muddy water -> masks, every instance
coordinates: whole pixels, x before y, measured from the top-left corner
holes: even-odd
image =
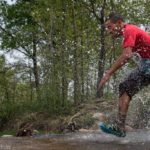
[[[25,138],[18,138],[14,137],[4,138],[0,138],[0,150],[129,150],[133,149],[138,150],[150,150],[150,131],[135,131],[137,132],[132,132],[128,133],[127,137],[123,138],[118,138],[114,136],[105,134],[100,132],[86,133],[76,133],[61,135],[40,135],[35,137]]]

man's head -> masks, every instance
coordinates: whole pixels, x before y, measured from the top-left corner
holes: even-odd
[[[123,18],[120,14],[113,12],[111,13],[110,13],[106,22],[105,21],[105,26],[109,33],[115,38],[120,37],[118,36],[122,35],[122,30],[124,26],[124,22]]]

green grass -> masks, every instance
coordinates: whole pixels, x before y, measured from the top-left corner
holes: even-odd
[[[16,131],[14,130],[3,130],[5,131],[0,131],[0,136],[5,135],[14,135],[15,136],[16,135]]]

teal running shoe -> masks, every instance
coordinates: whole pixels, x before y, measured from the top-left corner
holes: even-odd
[[[119,137],[125,137],[126,136],[126,132],[125,131],[120,129],[116,124],[107,124],[102,122],[99,124],[99,128],[104,132],[110,134],[112,134]]]

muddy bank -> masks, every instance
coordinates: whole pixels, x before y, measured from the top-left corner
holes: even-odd
[[[87,132],[93,130],[99,130],[98,127],[98,123],[101,121],[110,120],[112,121],[116,119],[116,116],[118,108],[117,104],[118,104],[116,100],[106,101],[104,100],[100,102],[95,102],[94,100],[90,102],[82,104],[75,109],[72,114],[64,116],[51,116],[47,113],[43,112],[29,113],[25,113],[24,115],[16,117],[15,119],[10,120],[5,129],[2,130],[12,129],[16,131],[15,135],[24,136],[30,136],[34,134],[33,131],[39,131],[35,134],[41,134],[54,133],[65,133],[76,132],[80,131],[83,132]],[[137,124],[137,121],[135,117],[129,113],[128,116],[126,123],[128,127],[128,130],[132,130],[132,128],[135,128],[135,121]],[[24,135],[24,131],[28,131],[27,135],[26,132]]]
[[[76,108],[75,109],[72,114],[64,116],[51,116],[47,113],[43,112],[27,113],[25,113],[25,114],[11,119],[7,124],[4,129],[0,129],[3,130],[7,130],[12,129],[18,131],[22,131],[24,130],[29,131],[27,135],[31,135],[30,131],[37,130],[45,134],[46,133],[58,133],[75,132],[79,130],[80,129],[98,129],[97,124],[98,118],[94,117],[94,114],[100,114],[104,113],[108,115],[110,113],[112,113],[112,111],[115,107],[115,103],[113,102],[108,102],[110,103],[104,102],[100,102],[98,103],[94,101],[93,101],[89,103],[82,104]],[[103,115],[99,117],[102,119],[106,119],[104,118],[106,117],[103,118]]]

